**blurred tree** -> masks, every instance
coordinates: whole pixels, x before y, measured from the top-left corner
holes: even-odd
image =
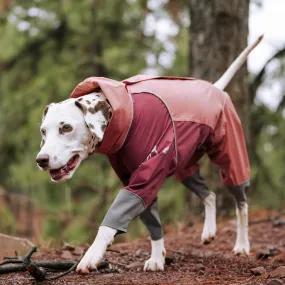
[[[91,157],[84,162],[71,181],[65,184],[55,184],[50,182],[48,174],[40,172],[35,166],[35,157],[39,149],[40,139],[39,127],[41,115],[45,105],[67,99],[73,88],[81,81],[89,76],[104,76],[120,80],[139,73],[161,74],[200,77],[207,80],[215,81],[226,69],[231,62],[246,45],[247,29],[247,8],[245,0],[237,1],[189,1],[124,0],[120,1],[106,0],[84,0],[80,1],[60,0],[31,0],[29,1],[3,1],[4,7],[0,12],[0,100],[0,184],[9,191],[25,193],[31,197],[45,214],[45,237],[50,236],[57,240],[69,240],[90,241],[94,236],[97,227],[120,187],[120,183],[104,156],[96,155]],[[282,146],[285,140],[284,115],[284,101],[281,100],[278,108],[274,110],[259,102],[255,95],[256,90],[261,90],[265,83],[270,86],[272,79],[280,81],[284,78],[284,56],[281,52],[277,59],[281,66],[272,76],[266,66],[261,76],[253,80],[251,105],[252,122],[251,127],[251,141],[255,150],[252,160],[253,183],[256,190],[254,203],[272,207],[281,206],[285,198],[283,188],[285,176],[282,170],[285,156]],[[184,198],[181,184],[170,178],[164,185],[159,197],[159,206],[163,223],[175,223],[184,217]],[[230,87],[229,93],[235,102],[244,124],[247,125],[246,96],[246,67],[242,68]],[[134,222],[130,228],[131,234],[140,235],[144,230],[140,223]],[[211,182],[220,181],[218,175],[209,181],[212,188],[220,186]],[[191,7],[191,29],[194,33],[189,33],[190,18],[188,12]],[[5,229],[14,231],[9,222]],[[5,215],[12,213],[11,209],[5,209]],[[11,216],[9,221],[16,217]]]
[[[247,45],[249,5],[249,0],[235,0],[231,1],[223,0],[215,0],[211,1],[203,0],[189,0],[189,4],[191,24],[189,31],[191,39],[190,44],[189,73],[190,76],[214,82],[222,75],[233,61]],[[242,122],[247,143],[249,143],[249,103],[248,80],[247,68],[244,64],[225,91],[229,93],[233,101]],[[217,200],[217,206],[221,209],[228,209],[228,201],[229,195],[222,185],[217,167],[211,166],[211,171],[208,170],[208,178],[210,182],[208,184],[211,190],[218,193]],[[191,211],[193,211],[193,207],[196,203],[197,199],[193,197],[194,205],[190,202]],[[190,194],[186,192],[187,197],[189,201]]]
[[[27,193],[38,202],[49,218],[46,224],[46,234],[66,238],[72,230],[74,238],[77,234],[83,241],[89,234],[93,236],[96,229],[115,194],[120,188],[119,181],[103,156],[92,156],[85,162],[72,180],[64,185],[50,183],[48,173],[42,173],[36,169],[35,157],[39,149],[40,138],[39,129],[41,114],[45,106],[53,101],[59,101],[67,99],[72,90],[80,81],[90,76],[104,76],[120,80],[132,76],[147,67],[146,54],[149,50],[159,53],[164,50],[162,44],[156,41],[153,34],[144,35],[146,15],[151,12],[147,7],[147,1],[111,1],[91,1],[87,0],[74,2],[68,1],[33,0],[29,1],[14,1],[12,5],[6,5],[2,15],[0,29],[1,34],[0,77],[1,82],[0,91],[1,100],[0,113],[0,170],[0,184],[10,191]],[[67,232],[61,231],[55,226],[54,217],[61,228],[65,228]]]

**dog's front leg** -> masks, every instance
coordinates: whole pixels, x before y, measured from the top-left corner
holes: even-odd
[[[166,251],[164,246],[163,231],[157,208],[157,203],[156,201],[140,215],[140,218],[147,228],[150,234],[151,238],[151,245],[152,249],[151,256],[145,263],[144,267],[144,271],[162,271],[164,270]]]
[[[78,273],[85,274],[89,273],[90,270],[96,270],[99,264],[102,260],[104,255],[107,248],[107,247],[111,245],[114,239],[114,237],[117,232],[118,231],[114,229],[106,226],[100,226],[98,232],[98,233],[93,243],[88,250],[78,265],[76,270]]]
[[[107,248],[107,247],[111,245],[117,232],[126,232],[130,221],[131,221],[145,210],[145,206],[143,200],[139,197],[131,192],[124,189],[122,189],[118,194],[115,200],[111,206],[104,219],[96,237],[95,240],[77,267],[77,272],[79,273],[88,274],[90,270],[95,269],[102,259]]]

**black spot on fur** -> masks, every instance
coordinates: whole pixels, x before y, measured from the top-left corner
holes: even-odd
[[[49,109],[49,105],[47,105],[43,113],[42,118],[42,122],[44,120],[47,113]]]
[[[95,113],[95,109],[93,107],[89,107],[88,110],[91,114],[94,114]]]
[[[89,123],[88,127],[91,129],[94,129],[95,128],[93,124]]]
[[[87,108],[82,104],[77,101],[75,101],[75,105],[82,111],[85,116],[87,112]]]
[[[108,105],[105,101],[101,101],[99,102],[98,102],[94,108],[95,112],[101,111],[106,120],[110,119],[109,118],[109,109]]]
[[[45,140],[42,140],[40,146],[41,147],[45,144]]]
[[[90,104],[92,103],[88,100],[86,100],[87,104],[91,105]]]
[[[102,132],[104,132],[107,126],[106,124],[103,124],[101,127]]]

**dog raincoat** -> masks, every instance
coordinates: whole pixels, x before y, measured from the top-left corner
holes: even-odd
[[[113,109],[113,114],[105,131],[103,140],[97,152],[106,154],[113,168],[124,185],[108,212],[102,224],[116,229],[122,232],[126,232],[130,221],[155,205],[158,193],[165,179],[174,174],[180,182],[192,175],[199,169],[198,161],[204,154],[208,155],[212,162],[220,167],[222,181],[229,189],[250,183],[250,167],[242,127],[236,111],[228,94],[218,89],[208,82],[191,78],[167,77],[158,77],[139,75],[120,82],[105,78],[95,77],[88,78],[77,86],[71,95],[73,99],[90,93],[100,86]],[[158,239],[163,233],[157,233],[153,239]],[[160,220],[157,218],[153,220],[153,227]]]

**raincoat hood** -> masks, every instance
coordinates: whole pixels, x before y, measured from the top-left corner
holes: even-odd
[[[86,79],[82,82],[78,84],[71,94],[69,98],[77,98],[86,95],[95,91],[99,86],[110,104],[113,110],[113,114],[105,131],[103,139],[99,147],[96,152],[104,154],[109,154],[117,152],[121,147],[125,140],[132,122],[133,112],[133,104],[131,96],[126,89],[125,84],[114,80],[102,77],[91,77]]]

